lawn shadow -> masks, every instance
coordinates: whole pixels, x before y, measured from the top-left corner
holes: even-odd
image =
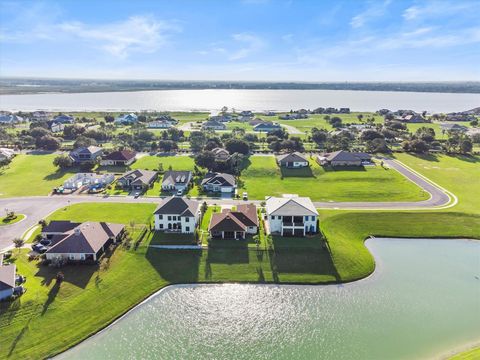
[[[451,155],[451,156],[459,160],[472,163],[479,163],[480,161],[480,157],[466,154],[462,155],[460,154]]]
[[[326,172],[337,172],[344,171],[353,172],[351,171],[361,172],[366,171],[366,169],[363,165],[359,166],[336,166],[326,165],[322,165],[323,170]]]
[[[15,317],[17,312],[21,309],[22,304],[21,303],[21,297],[17,297],[15,300],[11,301],[4,301],[0,302],[0,315],[1,317],[6,319],[5,321],[7,325],[9,325]]]
[[[79,168],[77,167],[72,167],[74,168],[62,169],[58,169],[53,173],[46,175],[43,179],[48,181],[52,180],[56,180],[59,179],[68,174],[71,174],[72,176],[78,172],[79,172]]]
[[[39,264],[37,273],[34,275],[42,278],[41,283],[42,285],[49,286],[56,278],[58,272],[62,272],[64,275],[64,281],[81,288],[85,289],[88,284],[93,276],[99,269],[99,265],[95,263],[96,264],[70,264],[63,266],[59,268]]]
[[[437,156],[437,155],[430,153],[421,154],[419,153],[408,153],[411,155],[420,159],[427,161],[433,161],[438,162],[439,160]]]
[[[315,177],[310,166],[295,169],[293,168],[288,168],[281,166],[283,167],[280,167],[281,176],[282,178],[291,177],[299,177],[304,178],[311,177]]]
[[[273,248],[269,252],[271,267],[275,282],[281,282],[281,274],[310,274],[330,276],[337,282],[342,281],[335,266],[330,252],[328,246],[319,236],[302,238],[273,236]]]
[[[171,250],[148,247],[146,254],[146,258],[161,277],[169,282],[177,284],[182,283],[194,283],[198,282],[199,276],[199,267],[203,254],[203,250]]]
[[[237,264],[249,264],[248,242],[244,240],[240,240],[226,239],[222,240],[218,239],[219,240],[210,240],[208,250],[207,259],[207,263]]]
[[[60,289],[61,282],[56,281],[51,288],[48,294],[47,300],[45,302],[42,309],[41,315],[43,316],[46,312],[51,304],[55,299]]]

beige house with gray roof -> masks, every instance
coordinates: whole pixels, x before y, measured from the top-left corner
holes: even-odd
[[[318,212],[309,197],[299,197],[295,195],[285,195],[282,197],[268,197],[266,200],[266,219],[268,223],[268,229],[271,234],[278,234],[282,236],[304,236],[307,234],[313,234],[318,232]]]

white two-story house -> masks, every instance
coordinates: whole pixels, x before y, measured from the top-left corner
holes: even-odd
[[[268,197],[266,200],[266,213],[269,229],[271,234],[279,234],[282,236],[304,236],[308,234],[313,234],[318,232],[318,212],[309,197],[301,197],[290,195],[284,195],[284,197]]]
[[[155,230],[162,231],[173,231],[183,233],[193,233],[199,221],[201,211],[199,202],[177,196],[173,196],[163,200],[155,211],[154,214]]]

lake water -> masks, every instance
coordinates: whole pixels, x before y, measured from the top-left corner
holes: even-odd
[[[147,300],[110,327],[57,358],[64,359],[315,359],[403,359],[436,358],[458,348],[480,342],[480,242],[464,240],[396,239],[377,239],[366,242],[378,262],[376,272],[369,278],[352,284],[323,286],[280,286],[235,284],[217,285],[171,286]]]
[[[426,93],[403,92],[355,91],[337,90],[153,90],[155,91],[54,94],[0,95],[0,110],[23,111],[41,110],[64,111],[137,111],[141,110],[176,111],[217,111],[223,106],[233,107],[240,110],[261,111],[265,110],[284,111],[303,108],[312,109],[319,107],[348,107],[356,111],[374,111],[384,108],[395,110],[400,109],[411,109],[416,111],[443,112],[463,111],[480,106],[480,94]]]

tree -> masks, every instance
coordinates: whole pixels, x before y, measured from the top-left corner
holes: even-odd
[[[177,150],[178,148],[178,144],[175,142],[171,140],[160,140],[158,144],[158,148],[162,151],[167,152],[169,152],[173,150]]]
[[[327,131],[323,130],[324,129],[320,130],[316,128],[312,128],[312,133],[311,137],[314,142],[319,145],[321,145],[325,143],[327,141],[328,135]]]
[[[366,146],[368,152],[377,153],[385,153],[389,152],[389,150],[386,143],[384,139],[378,138],[369,141],[367,141]]]
[[[470,139],[465,138],[460,141],[460,151],[463,153],[469,153],[472,151],[473,147],[472,141],[468,140]]]
[[[189,141],[191,150],[195,152],[200,151],[204,148],[205,145],[207,140],[205,134],[202,132],[198,131],[194,131],[190,133]]]
[[[362,122],[363,116],[363,114],[359,114],[358,113],[357,118],[360,122]]]
[[[211,137],[213,138],[209,138],[204,148],[204,150],[211,150],[215,148],[222,147],[222,141],[217,137]]]
[[[329,120],[327,120],[333,128],[338,128],[342,127],[342,119],[340,117],[334,116],[336,117],[329,118]]]
[[[14,247],[18,249],[19,252],[21,247],[22,248],[24,246],[25,242],[25,240],[21,238],[17,238],[19,237],[13,239],[13,241]]]
[[[114,118],[112,115],[106,115],[104,118],[105,122],[110,123],[114,122],[115,119]]]
[[[54,137],[50,135],[46,135],[36,139],[36,147],[39,148],[47,150],[54,151],[59,149],[61,145],[61,141],[57,138]]]
[[[360,137],[362,139],[360,140],[367,141],[372,140],[377,138],[384,139],[384,136],[377,131],[375,130],[368,129],[364,131],[363,131]]]
[[[430,143],[435,140],[435,132],[433,128],[425,127],[422,127],[418,128],[415,134],[418,138],[428,143]]]
[[[73,164],[73,160],[68,156],[64,155],[60,155],[56,157],[55,158],[53,161],[54,166],[58,167],[62,169],[68,168],[72,166]]]
[[[248,143],[246,141],[239,139],[230,139],[225,143],[225,147],[231,154],[235,153],[239,153],[245,155],[246,155],[250,152],[250,148]]]
[[[47,135],[51,135],[51,132],[48,130],[42,127],[36,127],[31,130],[30,131],[30,135],[36,139],[38,139],[42,137]]]
[[[477,119],[473,119],[475,120],[470,121],[470,125],[473,127],[474,127],[478,126],[479,122]]]
[[[80,137],[79,135],[73,145],[74,148],[85,147],[93,146],[97,145],[97,144],[96,140],[82,135]]]
[[[408,152],[421,153],[427,153],[429,148],[428,145],[425,141],[417,139],[415,139],[411,141],[405,141],[402,145],[403,149]]]
[[[209,151],[203,151],[196,155],[194,160],[196,165],[200,167],[206,168],[209,170],[211,170],[215,168],[215,155],[213,152]]]

